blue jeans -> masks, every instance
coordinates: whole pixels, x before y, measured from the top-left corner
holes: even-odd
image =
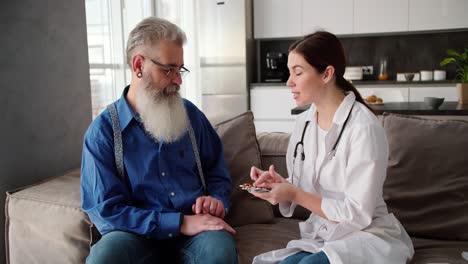
[[[302,251],[288,257],[279,263],[282,264],[330,264],[328,258],[325,253],[321,251],[317,253],[311,253]]]
[[[88,264],[96,264],[111,263],[115,264],[126,263],[130,263],[134,264],[139,263],[188,263],[192,264],[199,263],[237,263],[237,255],[234,238],[231,234],[225,231],[206,231],[192,237],[183,236],[176,238],[158,241],[130,233],[119,231],[115,231],[104,235],[96,244],[92,246],[90,254],[85,262]]]

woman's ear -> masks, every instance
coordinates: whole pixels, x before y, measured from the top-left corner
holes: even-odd
[[[328,83],[333,79],[335,72],[335,70],[333,66],[330,65],[326,67],[326,68],[322,74],[322,79],[324,83]]]

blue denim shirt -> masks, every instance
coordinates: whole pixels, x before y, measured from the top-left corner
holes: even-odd
[[[104,110],[90,125],[84,137],[81,172],[81,195],[82,207],[102,234],[119,230],[147,236],[154,239],[164,239],[179,235],[181,215],[193,214],[191,208],[197,197],[204,195],[191,142],[188,133],[176,142],[170,144],[158,142],[146,133],[138,117],[126,100],[127,87],[122,96],[116,103],[122,133],[124,162],[127,175],[127,182],[122,182],[118,176],[114,159],[112,124],[108,110]],[[231,180],[223,155],[222,144],[217,134],[203,113],[189,101],[184,99],[185,107],[195,134],[207,188],[208,194],[222,201],[226,209],[230,206]]]

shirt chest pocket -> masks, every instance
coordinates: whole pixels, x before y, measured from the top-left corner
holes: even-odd
[[[345,184],[345,176],[346,164],[344,156],[340,153],[336,153],[334,157],[330,158],[326,158],[322,165],[322,168],[320,172],[320,184],[323,189],[335,192],[343,192]]]
[[[183,170],[187,172],[192,172],[196,168],[195,155],[190,141],[187,142],[183,141],[178,144],[174,144],[166,146],[166,148],[162,151],[161,155],[174,169],[178,171]]]

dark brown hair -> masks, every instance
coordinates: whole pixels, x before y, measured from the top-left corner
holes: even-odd
[[[344,91],[350,91],[354,93],[356,97],[356,100],[365,105],[370,111],[374,113],[373,109],[369,107],[355,87],[343,77],[345,71],[346,61],[343,47],[340,41],[334,34],[324,31],[318,31],[312,34],[307,35],[293,43],[289,48],[289,52],[293,51],[299,54],[313,67],[320,73],[324,72],[327,66],[333,66],[335,70],[336,84],[338,87]]]

